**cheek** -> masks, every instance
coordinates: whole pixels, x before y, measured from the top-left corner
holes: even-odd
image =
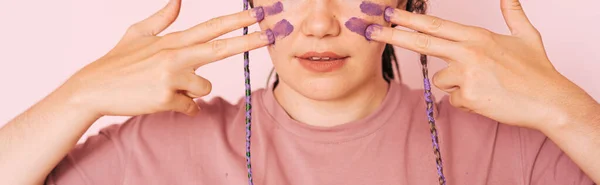
[[[261,30],[266,30],[270,29],[273,33],[276,41],[284,38],[288,36],[295,30],[295,27],[289,20],[281,18],[287,16],[284,14],[289,14],[290,5],[286,4],[281,1],[275,1],[268,4],[260,5],[263,9],[264,14],[265,18],[261,23],[259,23]]]
[[[277,1],[272,4],[264,6],[263,7],[264,13],[265,11],[265,16],[271,16],[276,15],[283,12],[284,8],[283,3],[281,1]]]
[[[384,20],[384,13],[386,8],[389,7],[392,2],[386,1],[387,2],[379,1],[360,1],[360,3],[356,4],[354,8],[347,8],[354,11],[345,12],[349,18],[344,21],[344,27],[353,33],[357,34],[361,36],[365,37],[366,28],[372,24],[376,24],[388,26],[391,25]]]
[[[284,19],[278,22],[271,28],[276,40],[279,40],[284,38],[288,36],[294,31],[294,27],[288,20]]]
[[[384,4],[379,4],[374,2],[368,1],[364,1],[360,4],[360,8],[361,12],[369,16],[382,16],[386,7],[386,5]]]
[[[351,18],[344,23],[345,27],[352,32],[360,35],[364,37],[365,36],[366,28],[372,23],[367,20],[355,17],[353,17]]]

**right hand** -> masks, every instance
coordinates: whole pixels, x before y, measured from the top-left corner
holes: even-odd
[[[192,99],[210,94],[212,84],[206,79],[195,74],[196,69],[201,66],[237,54],[265,46],[270,44],[267,38],[266,32],[259,32],[233,38],[210,41],[224,34],[256,23],[255,13],[251,10],[221,17],[215,18],[184,31],[170,33],[164,36],[157,36],[177,19],[181,5],[181,0],[171,0],[163,9],[146,19],[131,26],[115,47],[104,56],[80,70],[56,91],[65,92],[69,102],[88,109],[99,116],[109,115],[130,116],[172,110],[193,116],[198,110],[197,104]]]

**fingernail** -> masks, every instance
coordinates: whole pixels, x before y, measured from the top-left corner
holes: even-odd
[[[373,38],[379,35],[382,29],[382,26],[377,24],[372,24],[368,26],[365,32],[365,36],[369,42],[370,41],[374,39]]]
[[[264,11],[262,7],[257,7],[252,10],[252,16],[256,18],[257,22],[259,22],[263,20],[264,18]]]
[[[387,6],[389,7],[386,7],[384,14],[384,19],[386,22],[390,22],[390,17],[392,17],[394,13],[394,8]]]
[[[269,44],[273,44],[275,41],[275,37],[271,29],[267,29],[267,30],[263,32],[260,36],[260,40],[261,39],[269,42]]]

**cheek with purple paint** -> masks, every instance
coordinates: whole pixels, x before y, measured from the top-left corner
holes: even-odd
[[[373,2],[367,1],[363,1],[360,6],[361,12],[367,15],[372,16],[380,16],[384,14],[384,11],[386,7],[385,5],[381,5]]]
[[[365,32],[368,25],[369,26],[371,23],[366,20],[359,18],[355,17],[353,17],[348,20],[348,21],[345,22],[345,27],[351,31],[358,34],[362,36],[365,36]]]
[[[266,16],[270,16],[278,14],[284,11],[283,3],[280,1],[278,1],[273,4],[268,6],[264,6],[263,8]]]
[[[389,22],[389,18],[387,17],[385,12],[391,10],[390,6],[383,5],[368,1],[363,1],[360,5],[361,12],[367,16],[383,16],[383,19],[387,22]],[[368,40],[372,40],[368,36],[368,32],[367,27],[375,22],[364,19],[356,17],[353,17],[345,22],[345,27],[351,31],[364,37]]]
[[[294,28],[294,27],[290,22],[285,19],[282,20],[276,23],[272,29],[274,35],[276,39],[280,39],[284,38],[288,36],[293,32]]]
[[[294,27],[288,20],[284,19],[282,19],[274,24],[271,28],[266,31],[272,32],[274,37],[269,39],[273,44],[276,39],[278,39],[276,40],[282,39],[288,36],[293,32],[294,28]],[[284,6],[282,2],[278,1],[274,3],[266,6],[262,6],[262,12],[264,12],[264,17],[267,17],[276,15],[282,13],[284,10]]]

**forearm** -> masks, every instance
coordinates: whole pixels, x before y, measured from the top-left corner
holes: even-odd
[[[576,109],[578,113],[571,116],[564,116],[564,119],[556,119],[559,120],[563,120],[553,126],[547,127],[547,129],[542,131],[554,142],[596,183],[600,183],[600,161],[597,156],[600,156],[600,104],[596,104],[588,107],[578,107],[581,109]]]
[[[91,113],[75,103],[69,100],[68,94],[62,94],[55,92],[33,106],[23,113],[16,117],[0,129],[0,184],[34,184],[42,182],[48,174],[75,145],[91,124],[100,117]]]

